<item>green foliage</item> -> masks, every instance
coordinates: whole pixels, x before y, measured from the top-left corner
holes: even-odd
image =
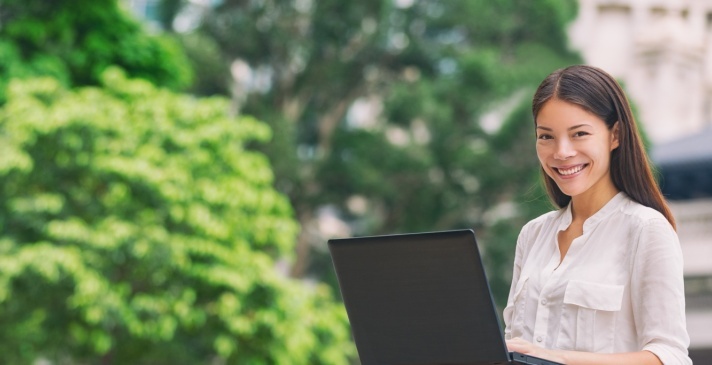
[[[223,98],[198,99],[175,94],[138,79],[129,79],[117,68],[110,68],[101,75],[101,87],[86,87],[70,90],[50,78],[11,81],[0,116],[0,271],[0,363],[29,364],[40,358],[73,363],[172,364],[224,363],[229,364],[344,364],[353,352],[343,307],[334,305],[329,289],[322,285],[307,286],[278,273],[278,262],[289,256],[297,229],[288,200],[272,188],[274,178],[265,156],[245,148],[245,144],[268,141],[271,129],[251,117],[231,118],[226,113],[229,103]]]
[[[180,42],[189,60],[192,67],[200,72],[200,77],[195,78],[188,91],[194,94],[207,96],[220,95],[228,95],[230,91],[230,85],[225,81],[231,79],[228,61],[223,57],[215,40],[198,33],[184,35],[180,38]]]
[[[31,76],[50,76],[60,79],[66,86],[99,85],[101,73],[111,65],[121,66],[130,76],[146,79],[158,85],[180,90],[192,81],[190,67],[179,44],[166,36],[156,36],[145,33],[138,22],[120,8],[116,0],[71,0],[55,1],[33,0],[3,0],[0,6],[0,56],[3,61],[0,65],[0,90],[4,91],[12,78],[25,78]],[[0,103],[4,99],[0,93]]]
[[[539,185],[531,118],[527,109],[535,86],[552,70],[582,60],[567,48],[566,25],[576,14],[576,3],[566,0],[524,1],[520,0],[430,1],[399,2],[390,0],[289,2],[270,0],[251,2],[226,0],[206,14],[200,32],[214,39],[226,60],[240,59],[248,63],[253,71],[270,80],[268,87],[253,90],[246,98],[242,110],[269,123],[276,134],[272,142],[260,147],[274,164],[277,187],[288,195],[303,227],[314,225],[320,210],[328,206],[347,222],[355,235],[471,228],[478,230],[501,305],[507,292],[516,236],[524,222],[549,207]],[[325,237],[304,230],[298,244],[311,250],[311,256],[300,255],[297,262],[310,267],[304,271],[298,264],[293,274],[328,278],[332,269],[323,249]],[[360,119],[348,114],[355,103],[365,103],[378,111]]]

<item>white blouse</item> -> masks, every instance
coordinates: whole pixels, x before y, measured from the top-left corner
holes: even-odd
[[[519,236],[515,256],[512,285],[504,315],[506,339],[520,337],[544,348],[606,353],[632,352],[646,350],[656,354],[664,365],[693,364],[688,356],[689,337],[686,330],[682,253],[676,233],[664,216],[655,210],[633,201],[622,191],[583,224],[583,235],[573,240],[564,260],[560,261],[557,234],[568,227],[572,220],[571,205],[564,209],[545,214],[525,225]]]

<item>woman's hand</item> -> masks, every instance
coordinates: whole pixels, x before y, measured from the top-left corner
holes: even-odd
[[[509,351],[532,356],[563,364],[574,365],[612,365],[627,364],[650,365],[662,365],[661,361],[656,355],[651,352],[646,350],[635,352],[609,354],[545,349],[520,338],[505,340]]]
[[[540,358],[555,362],[564,363],[563,359],[556,350],[552,350],[539,347],[527,341],[517,337],[510,340],[506,340],[507,347],[510,352],[515,352]]]

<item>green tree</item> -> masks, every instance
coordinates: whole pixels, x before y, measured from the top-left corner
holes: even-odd
[[[55,1],[33,0],[1,0],[0,5],[0,82],[0,104],[4,98],[3,94],[10,80],[14,78],[26,78],[36,76],[51,76],[61,81],[64,86],[98,85],[100,76],[106,67],[113,65],[123,68],[129,76],[146,79],[158,85],[175,89],[182,89],[191,83],[192,77],[189,64],[177,41],[162,35],[151,35],[142,29],[140,23],[120,7],[116,0],[69,0]]]
[[[157,88],[147,81],[127,78],[118,68],[110,68],[100,76],[100,86],[68,89],[52,78],[10,81],[0,115],[0,336],[0,363],[29,364],[42,357],[60,363],[145,364],[344,364],[353,352],[343,308],[333,304],[329,289],[322,285],[308,286],[278,273],[279,261],[290,256],[297,228],[288,199],[273,189],[273,175],[265,156],[244,146],[269,140],[270,128],[250,117],[232,118],[226,113],[230,102],[223,98],[198,99]]]
[[[567,48],[566,26],[576,13],[576,3],[566,0],[437,1],[433,0],[293,1],[268,0],[257,2],[226,0],[216,7],[203,9],[203,22],[198,32],[216,40],[223,59],[249,64],[253,79],[264,80],[259,88],[233,79],[230,88],[243,111],[269,123],[275,132],[274,140],[263,148],[275,166],[277,187],[288,195],[304,228],[313,227],[326,206],[348,222],[356,235],[473,227],[479,232],[500,303],[508,289],[511,261],[517,233],[525,221],[548,207],[543,192],[538,187],[531,118],[526,109],[537,82],[554,69],[581,60]],[[325,237],[303,228],[297,247],[298,259],[292,274],[325,277],[330,271],[328,256],[323,251]],[[355,104],[379,110],[358,118]],[[177,0],[165,0],[174,6]]]

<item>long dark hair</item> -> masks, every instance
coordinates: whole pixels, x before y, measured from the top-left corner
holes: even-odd
[[[545,103],[553,98],[568,102],[579,106],[602,119],[610,130],[619,121],[618,134],[619,146],[611,152],[610,172],[612,180],[616,188],[624,192],[634,201],[658,211],[664,215],[673,227],[677,227],[674,218],[653,176],[650,164],[627,99],[622,89],[612,76],[599,68],[583,65],[575,65],[554,71],[541,82],[533,98],[532,109],[535,122],[539,112]],[[557,207],[562,208],[569,204],[572,198],[562,192],[551,177],[547,176],[542,167],[542,173],[548,195]]]

